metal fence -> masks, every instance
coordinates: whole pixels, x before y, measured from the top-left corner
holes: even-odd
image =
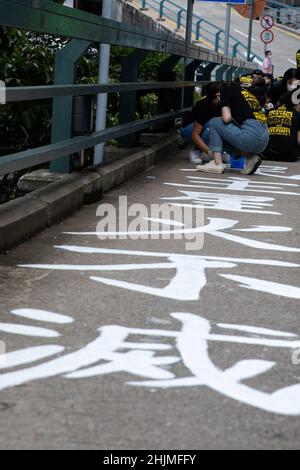
[[[166,19],[171,20],[174,25],[174,29],[178,31],[185,26],[186,18],[186,8],[184,8],[173,0],[124,0],[129,3],[133,2],[140,5],[141,10],[144,10],[148,8],[157,13],[158,21]],[[218,27],[206,19],[194,13],[193,18],[193,32],[195,41],[201,41],[216,52],[224,52],[225,42],[225,37],[226,33],[224,29]],[[233,57],[239,57],[244,58],[247,53],[247,45],[242,43],[239,39],[230,34],[229,39],[229,54]],[[256,59],[261,63],[263,59],[259,56],[252,53],[251,58],[252,61]]]
[[[56,35],[70,40],[57,54],[55,65],[55,84],[51,86],[18,87],[6,88],[6,103],[39,100],[49,98],[53,99],[52,130],[52,139],[49,145],[0,157],[0,175],[50,162],[52,171],[66,172],[70,171],[70,156],[75,153],[94,146],[113,138],[128,136],[157,124],[169,122],[180,116],[193,105],[193,90],[196,84],[194,80],[196,69],[201,70],[202,80],[209,80],[213,70],[217,68],[217,78],[232,78],[236,75],[255,69],[254,64],[235,58],[229,58],[215,52],[191,45],[187,48],[184,41],[174,38],[171,34],[148,32],[136,27],[104,18],[79,10],[68,8],[48,0],[0,0],[0,18],[3,25],[40,33]],[[134,51],[124,60],[120,84],[74,85],[76,64],[94,42],[131,47]],[[72,137],[73,97],[116,92],[121,93],[121,125],[87,135]],[[164,113],[147,120],[134,121],[137,92],[141,90],[161,90],[180,88],[185,91],[181,109]],[[153,82],[141,83],[136,80],[138,67],[149,52],[158,52],[166,54],[166,58],[161,67],[165,70],[172,70],[181,59],[186,58],[184,80],[180,82]]]
[[[274,19],[276,23],[284,25],[292,28],[298,30],[300,29],[300,7],[297,7],[290,5],[285,4],[276,0],[268,0],[265,9],[265,13],[271,15]]]

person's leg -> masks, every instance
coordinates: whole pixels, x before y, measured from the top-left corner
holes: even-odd
[[[232,123],[225,124],[221,118],[214,118],[209,122],[210,132],[210,143],[209,147],[213,154],[214,160],[216,167],[221,167],[223,150],[225,141],[232,147],[241,152],[246,153],[247,159],[246,169],[241,172],[246,174],[253,174],[261,163],[261,158],[255,154],[264,150],[269,140],[267,128],[256,121],[252,120],[245,121],[241,127],[239,127]],[[198,170],[202,171],[212,171],[212,165]]]
[[[213,160],[204,165],[196,167],[199,171],[217,173],[224,173],[224,166],[222,161],[223,153],[223,140],[218,131],[219,122],[223,122],[221,118],[214,118],[209,121],[208,125],[209,129],[209,149],[213,156]]]
[[[183,128],[181,128],[180,132],[181,136],[186,143],[189,144],[193,144],[192,135],[194,125],[193,123]]]
[[[206,145],[209,145],[210,132],[209,123],[206,123],[200,135],[202,140],[203,140]]]

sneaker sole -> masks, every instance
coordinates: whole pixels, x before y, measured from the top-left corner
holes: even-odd
[[[241,173],[244,175],[251,175],[255,174],[255,173],[261,164],[262,163],[262,159],[259,157],[258,156],[255,162],[253,162],[253,164],[250,168],[242,170]]]
[[[201,172],[209,173],[220,174],[224,173],[224,168],[223,170],[215,169],[204,169],[203,166],[205,165],[199,165],[201,166],[197,166],[196,169]]]

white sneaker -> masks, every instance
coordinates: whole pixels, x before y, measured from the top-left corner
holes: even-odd
[[[198,171],[212,173],[216,173],[221,174],[219,173],[224,173],[225,168],[224,164],[221,164],[217,165],[214,160],[211,161],[203,165],[198,165],[197,168]]]
[[[194,164],[201,164],[202,162],[202,157],[201,159],[202,152],[199,150],[192,150],[189,155],[189,161]]]

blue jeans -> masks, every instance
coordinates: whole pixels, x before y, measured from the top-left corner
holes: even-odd
[[[222,118],[213,118],[208,123],[210,130],[209,147],[212,152],[223,152],[224,150],[231,154],[238,154],[241,152],[246,152],[252,154],[261,153],[267,147],[269,139],[269,135],[267,126],[254,119],[245,120],[240,128],[233,123],[225,124]]]
[[[193,123],[181,129],[180,132],[181,136],[186,143],[189,144],[193,144],[192,135],[194,125]],[[205,143],[207,146],[209,143],[209,128],[208,123],[206,123],[200,135],[201,138]]]

